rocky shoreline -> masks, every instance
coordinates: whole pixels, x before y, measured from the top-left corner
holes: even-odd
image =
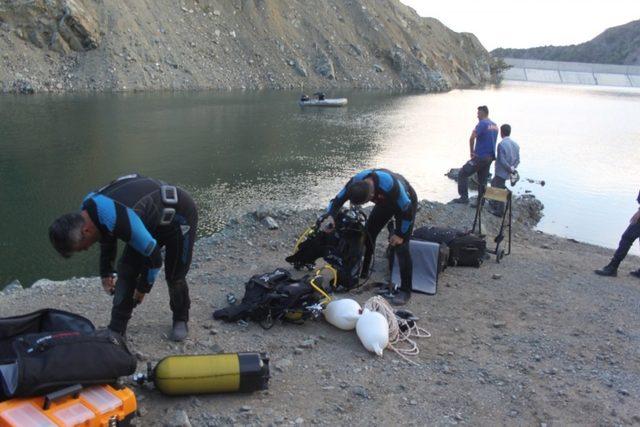
[[[414,295],[408,308],[421,318],[420,325],[430,331],[433,337],[421,340],[417,367],[409,365],[388,351],[381,359],[365,351],[354,334],[338,330],[319,320],[300,325],[278,325],[267,331],[255,324],[239,325],[213,321],[212,310],[226,306],[226,293],[243,294],[243,284],[251,275],[283,266],[297,235],[316,218],[318,211],[284,212],[264,210],[235,219],[219,234],[198,240],[189,279],[192,298],[190,337],[183,345],[167,340],[170,316],[164,281],[160,282],[134,314],[127,338],[139,361],[139,369],[170,354],[248,351],[267,351],[271,358],[271,383],[268,391],[246,395],[238,394],[168,398],[151,389],[135,386],[139,407],[138,425],[178,426],[251,425],[456,425],[540,425],[595,424],[618,425],[640,423],[640,411],[636,403],[640,394],[640,360],[636,351],[640,342],[640,282],[626,273],[639,262],[636,256],[624,263],[618,278],[602,278],[591,273],[594,267],[604,265],[612,251],[533,231],[540,207],[529,198],[516,203],[513,253],[498,264],[492,259],[479,268],[449,268],[441,275],[437,296]],[[49,307],[70,310],[86,316],[99,326],[107,324],[111,299],[101,291],[98,278],[82,278],[59,282],[40,280],[29,289],[4,291],[0,296],[3,317]],[[416,223],[469,227],[473,218],[473,208],[422,201]],[[373,281],[384,280],[384,238],[380,238]],[[348,296],[363,302],[374,294],[366,286]],[[494,236],[498,219],[487,214],[487,236]]]
[[[354,88],[441,91],[464,87],[480,86],[497,80],[501,68],[473,34],[454,32],[435,19],[421,17],[412,9],[395,0],[334,0],[311,4],[304,0],[281,2],[198,0],[139,2],[76,0],[35,0],[0,2],[0,93],[41,93],[221,89],[303,89],[308,91]]]

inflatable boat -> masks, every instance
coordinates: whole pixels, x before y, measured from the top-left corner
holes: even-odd
[[[340,107],[348,104],[347,98],[336,98],[334,99],[328,99],[318,100],[320,99],[299,100],[298,102],[301,107],[309,106],[316,107]]]

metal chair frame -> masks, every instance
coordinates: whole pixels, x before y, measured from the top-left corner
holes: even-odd
[[[493,187],[486,187],[484,193],[478,197],[478,202],[472,230],[475,234],[476,224],[478,228],[478,235],[483,237],[481,229],[482,210],[485,200],[493,200],[505,204],[500,229],[494,240],[496,244],[495,250],[488,252],[496,255],[496,262],[500,262],[504,256],[511,254],[512,232],[512,193],[510,190]],[[506,225],[508,229],[508,236],[507,251],[499,248],[504,238],[505,223],[508,216],[508,221]]]

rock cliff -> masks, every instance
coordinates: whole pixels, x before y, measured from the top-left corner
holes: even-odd
[[[483,84],[492,80],[493,59],[472,34],[454,32],[435,19],[419,17],[412,9],[395,0],[286,0],[136,0],[12,0],[0,2],[0,90],[4,92],[93,91],[162,89],[240,89],[280,89],[305,87],[309,90],[340,87],[410,89],[440,91]]]

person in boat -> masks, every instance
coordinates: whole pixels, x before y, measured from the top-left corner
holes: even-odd
[[[368,218],[365,227],[370,238],[366,240],[366,246],[361,277],[368,277],[376,240],[378,235],[391,218],[395,216],[395,227],[394,232],[389,239],[390,246],[394,247],[399,263],[401,282],[400,289],[390,302],[399,305],[407,304],[411,296],[413,267],[409,246],[409,241],[414,224],[415,216],[417,209],[417,196],[413,188],[402,175],[384,169],[367,169],[353,176],[344,187],[329,204],[326,217],[321,224],[321,229],[330,233],[335,227],[335,218],[341,208],[348,199],[353,204],[359,205],[372,201],[375,205]]]
[[[470,160],[465,163],[460,170],[458,177],[458,189],[459,197],[451,201],[455,203],[465,204],[469,204],[468,187],[468,178],[476,172],[478,176],[478,185],[479,201],[485,189],[491,164],[495,158],[495,149],[498,133],[498,128],[496,124],[488,118],[489,112],[488,107],[483,105],[477,108],[477,113],[478,123],[472,132],[469,140],[470,156]]]
[[[169,291],[170,308],[173,314],[173,325],[170,338],[175,341],[182,341],[187,337],[190,303],[189,293],[186,277],[190,267],[198,220],[196,205],[189,194],[182,189],[148,177],[133,174],[118,178],[107,185],[87,195],[83,200],[80,211],[63,215],[54,221],[49,228],[49,235],[52,245],[63,257],[68,258],[75,252],[88,250],[95,242],[100,242],[100,273],[103,289],[114,298],[109,329],[124,335],[134,307],[143,302],[145,295],[150,292],[162,265],[161,247],[165,247],[165,276]],[[116,268],[117,240],[125,241],[126,245]]]
[[[319,101],[324,101],[326,96],[325,95],[323,92],[318,92],[314,94]]]
[[[305,94],[302,94],[300,100],[301,102],[305,102],[310,100],[309,96]]]
[[[601,269],[595,271],[596,274],[603,276],[617,276],[617,271],[619,266],[626,256],[636,239],[640,239],[640,206],[639,208],[630,219],[628,227],[622,235],[617,249],[609,263]],[[640,278],[640,269],[630,272],[631,275]],[[636,200],[640,205],[640,191]]]

